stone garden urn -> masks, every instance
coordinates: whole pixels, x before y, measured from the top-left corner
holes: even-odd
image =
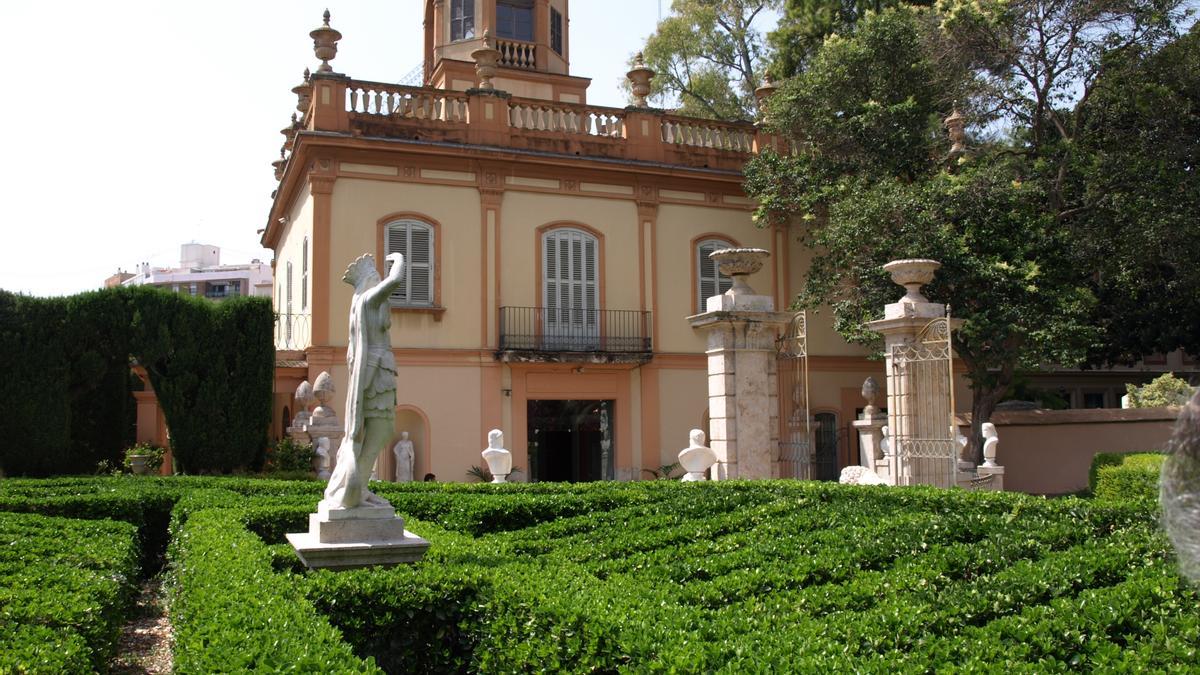
[[[131,472],[136,475],[147,475],[150,470],[150,463],[151,455],[137,453],[128,455]]]
[[[493,47],[490,29],[485,29],[483,37],[483,46],[471,52],[470,56],[475,62],[475,71],[479,81],[479,90],[494,90],[492,79],[495,75],[499,60],[501,56],[501,52]]]
[[[705,433],[699,429],[692,429],[689,434],[690,445],[678,454],[679,463],[687,473],[681,478],[681,482],[705,481],[707,472],[717,459],[715,452],[710,448],[704,445],[705,441]]]
[[[631,90],[634,96],[633,106],[641,108],[649,107],[646,98],[651,92],[650,80],[655,76],[655,72],[645,64],[643,54],[639,51],[635,59],[634,67],[627,73],[627,77],[631,83]]]
[[[310,32],[310,36],[314,42],[314,55],[323,62],[318,68],[318,72],[333,72],[329,62],[336,57],[338,47],[337,42],[342,38],[342,34],[330,26],[330,12],[326,9],[323,15],[323,24]]]
[[[922,287],[932,281],[935,271],[941,267],[941,263],[935,260],[927,259],[903,259],[890,262],[884,265],[883,269],[891,274],[893,282],[904,287],[908,293],[900,300],[905,303],[929,303],[928,299],[920,293]]]
[[[724,293],[731,296],[744,295],[754,295],[757,293],[746,283],[746,277],[759,271],[762,267],[766,258],[770,257],[770,252],[764,249],[754,248],[728,248],[714,251],[709,256],[719,267],[721,273],[732,278],[732,286]]]
[[[508,450],[503,448],[503,432],[497,429],[493,429],[488,434],[488,447],[481,453],[488,466],[489,473],[493,476],[492,483],[506,483],[507,476],[511,473],[512,463],[512,455]]]

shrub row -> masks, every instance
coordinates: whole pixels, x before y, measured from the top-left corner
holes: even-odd
[[[1093,461],[1091,473],[1094,477],[1089,485],[1095,499],[1110,500],[1148,499],[1157,500],[1159,493],[1159,478],[1166,455],[1159,453],[1138,453],[1118,454],[1102,453],[1097,455]]]
[[[38,673],[89,672],[105,670],[128,612],[138,568],[138,552],[135,528],[129,524],[105,521],[83,521],[24,513],[0,513],[0,634],[4,634],[4,648],[0,650],[0,672]]]
[[[191,471],[221,471],[262,464],[270,419],[274,352],[272,340],[273,316],[269,302],[260,298],[235,298],[219,304],[150,287],[118,287],[61,298],[36,298],[0,291],[0,370],[8,380],[0,398],[0,437],[22,440],[0,446],[0,467],[6,475],[49,475],[93,470],[100,460],[116,461],[121,448],[128,444],[127,429],[134,413],[129,364],[131,355],[145,368],[170,428],[176,465]]]
[[[357,658],[335,629],[305,599],[294,580],[273,570],[271,553],[265,543],[238,523],[238,511],[212,508],[190,513],[172,542],[171,559],[177,582],[172,604],[172,620],[175,644],[175,673],[242,672],[252,670],[341,673],[379,673],[373,663]]]

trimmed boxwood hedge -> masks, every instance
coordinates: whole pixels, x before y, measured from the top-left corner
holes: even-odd
[[[6,475],[42,476],[93,471],[101,460],[117,461],[122,448],[130,443],[129,424],[135,412],[130,390],[130,358],[134,356],[147,372],[169,425],[176,468],[192,472],[227,472],[236,468],[261,466],[267,444],[274,368],[273,313],[267,299],[243,297],[216,303],[147,286],[110,288],[61,298],[37,298],[0,291],[0,370],[7,380],[0,397],[0,438],[21,440],[0,445],[0,470]]]
[[[22,500],[38,508],[61,508],[62,499],[80,511],[90,498],[98,509],[137,520],[124,496],[169,502],[177,669],[186,672],[292,669],[331,672],[681,671],[690,672],[968,671],[1052,672],[1093,669],[1139,671],[1194,668],[1200,636],[1200,595],[1177,574],[1152,502],[1044,498],[923,488],[871,488],[779,481],[686,485],[673,482],[510,485],[377,484],[372,488],[392,501],[433,548],[418,565],[337,573],[304,571],[282,534],[301,529],[322,491],[319,483],[193,477],[191,479],[10,481],[0,487],[0,509]]]
[[[1161,453],[1136,453],[1120,454],[1102,453],[1096,455],[1092,465],[1090,486],[1093,496],[1098,499],[1111,500],[1148,499],[1157,501],[1159,494],[1159,478],[1166,455]]]
[[[0,513],[0,634],[5,635],[0,653],[0,672],[39,673],[81,673],[105,670],[114,650],[119,631],[127,615],[138,570],[138,551],[135,528],[129,524],[102,520],[82,521],[24,513]]]

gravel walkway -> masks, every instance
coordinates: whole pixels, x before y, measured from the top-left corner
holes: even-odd
[[[130,622],[123,627],[117,650],[117,656],[111,666],[110,673],[123,675],[142,674],[171,674],[173,663],[173,650],[172,629],[167,612],[166,601],[161,576],[156,576],[141,583]]]

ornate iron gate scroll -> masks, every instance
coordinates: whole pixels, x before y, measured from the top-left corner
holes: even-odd
[[[889,386],[888,397],[890,432],[898,460],[898,485],[921,484],[952,488],[956,483],[958,453],[954,430],[953,355],[951,341],[951,324],[948,306],[946,316],[929,322],[912,342],[893,346],[891,354],[892,382]]]
[[[780,478],[816,479],[810,422],[808,376],[808,361],[806,331],[806,315],[803,311],[796,314],[776,342],[777,352],[777,375],[780,427],[779,444]]]

